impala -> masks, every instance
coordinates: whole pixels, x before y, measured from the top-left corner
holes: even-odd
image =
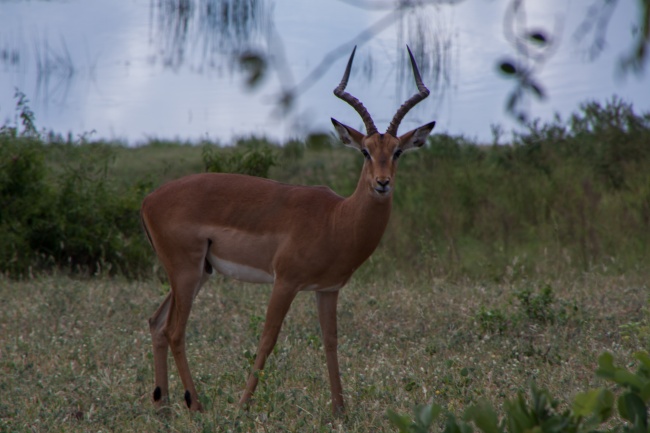
[[[296,186],[244,175],[207,173],[192,175],[167,183],[147,196],[142,203],[141,216],[146,234],[169,278],[171,290],[149,321],[153,345],[155,377],[154,402],[158,406],[167,400],[168,390],[167,354],[170,346],[185,392],[185,402],[190,410],[202,410],[186,357],[185,332],[193,301],[201,287],[215,271],[242,281],[273,284],[264,325],[253,367],[239,404],[248,405],[258,382],[258,374],[275,345],[284,319],[297,292],[315,291],[331,391],[332,411],[338,415],[345,410],[337,356],[337,301],[339,292],[355,271],[375,250],[386,228],[390,214],[397,163],[400,153],[423,146],[434,126],[434,121],[397,137],[397,131],[400,123],[409,110],[430,94],[421,79],[414,57],[407,47],[418,92],[399,108],[384,135],[378,132],[368,111],[360,101],[345,91],[356,48],[350,57],[342,79],[334,94],[352,106],[362,118],[366,128],[366,135],[333,119],[333,124],[342,142],[360,151],[365,159],[356,190],[349,198],[342,198],[327,187]]]

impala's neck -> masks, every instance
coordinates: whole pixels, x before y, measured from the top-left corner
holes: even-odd
[[[380,241],[388,224],[392,205],[392,196],[381,197],[376,195],[368,184],[366,176],[362,173],[355,192],[341,203],[339,216],[343,224],[351,228],[346,234],[346,242],[349,248],[355,251],[359,261],[358,266],[369,257],[376,248]]]

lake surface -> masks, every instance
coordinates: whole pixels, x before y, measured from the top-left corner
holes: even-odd
[[[362,123],[352,108],[332,94],[342,75],[351,47],[358,45],[353,71],[347,90],[364,102],[380,130],[384,130],[400,104],[415,91],[404,45],[412,46],[432,95],[412,110],[402,123],[400,133],[436,119],[436,130],[491,142],[491,125],[501,125],[506,132],[520,127],[506,111],[507,100],[515,86],[496,66],[500,59],[515,57],[515,45],[506,31],[508,0],[467,0],[455,5],[431,5],[395,13],[381,7],[391,2],[338,1],[188,0],[124,0],[0,1],[0,121],[15,123],[15,88],[26,94],[39,127],[65,134],[92,134],[93,138],[120,139],[133,145],[151,138],[195,140],[207,138],[228,144],[233,138],[255,134],[282,141],[316,132],[332,132],[330,117],[362,130]],[[605,48],[595,60],[588,59],[592,35],[578,41],[574,36],[593,1],[526,1],[526,29],[544,29],[548,40],[553,40],[553,54],[539,63],[524,58],[547,97],[541,102],[532,97],[521,108],[529,117],[550,120],[556,112],[565,118],[587,100],[607,101],[615,94],[634,105],[637,112],[650,111],[650,70],[641,77],[617,74],[619,59],[632,49],[638,2],[621,1],[613,11],[607,28]],[[254,86],[247,84],[262,61],[266,66]],[[294,95],[289,108],[281,102],[283,95]]]

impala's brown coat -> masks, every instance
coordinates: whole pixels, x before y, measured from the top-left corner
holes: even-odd
[[[156,251],[165,269],[171,269],[191,255],[197,269],[203,269],[204,259],[210,261],[210,256],[263,271],[268,274],[296,284],[295,292],[314,284],[321,288],[344,284],[375,249],[384,231],[390,215],[391,197],[374,198],[364,183],[347,201],[327,188],[286,185],[269,180],[233,174],[204,173],[190,176],[165,185],[147,196],[142,205],[142,216]],[[364,221],[355,225],[352,221]]]
[[[154,400],[158,405],[168,397],[167,351],[170,347],[184,387],[186,403],[191,410],[202,410],[190,372],[185,352],[185,330],[193,300],[214,270],[245,281],[274,283],[253,369],[240,402],[245,405],[250,399],[258,382],[255,372],[262,369],[276,342],[283,320],[296,294],[301,291],[315,291],[330,381],[333,411],[338,414],[344,410],[343,394],[338,367],[336,309],[339,289],[345,285],[355,271],[375,250],[389,221],[398,156],[404,151],[422,146],[434,126],[434,121],[397,138],[390,134],[373,133],[369,137],[332,119],[333,123],[343,142],[361,151],[366,159],[355,192],[348,198],[341,197],[328,188],[287,185],[270,180],[233,174],[199,174],[185,177],[162,186],[144,199],[141,211],[143,226],[170,280],[171,291],[149,321],[154,350],[155,381]],[[338,86],[339,94],[345,95],[344,86]],[[351,59],[343,79],[349,75]]]

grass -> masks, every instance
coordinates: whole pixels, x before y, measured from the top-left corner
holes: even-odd
[[[22,97],[18,100],[24,132],[18,126],[0,127],[0,266],[0,359],[0,431],[329,431],[372,432],[392,431],[386,412],[411,413],[412,406],[432,401],[457,414],[484,398],[501,410],[503,402],[528,389],[532,380],[565,403],[579,392],[605,384],[595,378],[597,356],[607,350],[625,362],[637,350],[650,348],[649,262],[650,190],[648,182],[650,113],[635,115],[630,106],[616,100],[604,107],[589,103],[568,121],[534,126],[510,145],[485,147],[456,136],[434,135],[427,147],[401,161],[392,219],[378,250],[342,292],[339,308],[339,349],[348,414],[343,420],[331,418],[329,389],[312,294],[303,294],[296,299],[257,390],[255,403],[248,413],[237,407],[261,332],[270,287],[248,285],[221,278],[214,279],[197,298],[188,329],[188,356],[206,413],[188,414],[183,399],[183,390],[171,360],[171,405],[161,412],[152,408],[153,364],[147,321],[169,289],[154,278],[152,255],[136,218],[142,196],[163,181],[204,170],[203,147],[153,140],[143,147],[51,137],[44,141],[34,125],[33,114]],[[270,177],[283,182],[327,185],[344,196],[354,190],[362,158],[322,139],[272,146],[257,138],[241,140],[242,149],[265,146],[278,155],[279,164],[271,168]],[[127,281],[127,275],[145,278]]]
[[[388,408],[407,414],[413,405],[433,400],[454,413],[484,398],[496,405],[526,389],[531,379],[565,402],[584,390],[603,385],[594,375],[597,356],[607,349],[623,360],[650,343],[647,277],[584,274],[578,277],[507,282],[454,281],[405,275],[395,268],[391,278],[380,280],[364,272],[343,289],[339,307],[339,349],[348,414],[342,421],[331,417],[326,369],[312,294],[301,294],[294,303],[249,412],[241,411],[237,406],[261,329],[270,287],[217,278],[208,283],[196,300],[188,329],[188,357],[206,412],[202,414],[188,414],[182,399],[183,390],[170,357],[170,407],[156,412],[150,400],[153,384],[153,367],[147,320],[168,289],[155,280],[138,282],[107,278],[76,279],[60,275],[43,276],[23,281],[0,280],[0,431],[329,431],[374,432],[393,431],[385,415]]]

